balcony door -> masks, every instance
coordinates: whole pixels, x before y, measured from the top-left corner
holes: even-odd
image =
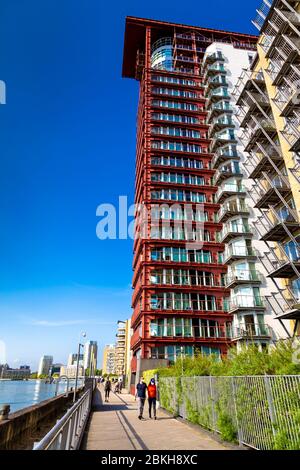
[[[250,314],[252,315],[246,315],[244,316],[245,328],[248,335],[254,336],[256,332],[255,331],[255,324],[254,315]]]

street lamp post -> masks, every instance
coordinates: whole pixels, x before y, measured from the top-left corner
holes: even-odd
[[[73,404],[76,400],[76,396],[78,380],[79,370],[79,363],[80,353],[81,347],[83,347],[85,346],[81,344],[81,340],[79,340],[77,358],[76,373],[74,390],[73,399]],[[81,335],[84,339],[86,337],[86,333],[82,333]]]

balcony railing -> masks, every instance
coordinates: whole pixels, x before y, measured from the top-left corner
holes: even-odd
[[[231,338],[232,332],[232,328],[229,326],[216,326],[209,327],[205,326],[197,327],[190,327],[192,328],[183,327],[179,329],[175,327],[171,327],[159,326],[154,325],[154,328],[152,328],[151,337],[155,338],[168,339],[172,339],[176,340],[180,337],[188,338],[201,339],[201,338],[206,339]]]
[[[216,236],[217,241],[221,243],[226,242],[231,238],[242,235],[243,234],[248,236],[253,234],[253,229],[251,230],[248,225],[240,224],[226,224],[221,232],[217,233]]]
[[[221,203],[225,199],[233,195],[237,195],[246,194],[246,190],[244,186],[243,185],[231,184],[224,184],[226,185],[220,187],[217,192],[216,195],[216,201]]]
[[[251,295],[238,295],[229,300],[229,312],[232,312],[233,310],[246,309],[253,309],[257,308],[261,309],[265,308],[265,304],[263,299],[259,296]]]
[[[178,275],[172,274],[174,275],[160,274],[155,274],[150,276],[150,281],[152,285],[161,285],[165,286],[166,285],[178,286],[185,287],[183,286],[194,287],[198,286],[205,287],[224,287],[224,283],[221,279],[217,279],[213,277],[206,277],[199,275],[184,274]]]
[[[233,215],[242,214],[246,214],[246,215],[250,214],[249,208],[246,204],[240,203],[239,204],[235,203],[224,203],[219,211],[217,215],[217,221],[220,222],[224,222],[229,218],[235,216]]]
[[[235,261],[236,259],[247,258],[251,257],[252,258],[259,256],[257,252],[254,248],[245,246],[240,246],[228,245],[224,253],[224,262],[225,264],[229,262],[230,260]]]
[[[225,286],[228,287],[234,285],[249,283],[260,283],[264,280],[261,274],[255,270],[248,270],[238,271],[236,270],[226,275],[225,282]]]
[[[261,337],[265,337],[270,338],[271,336],[270,328],[267,325],[263,324],[250,324],[248,325],[236,327],[234,327],[233,326],[231,335],[233,340],[243,339],[248,339]]]
[[[218,184],[222,181],[228,178],[230,178],[236,176],[242,176],[243,174],[240,169],[230,165],[229,165],[222,167],[216,171],[213,181],[215,186],[216,185]]]

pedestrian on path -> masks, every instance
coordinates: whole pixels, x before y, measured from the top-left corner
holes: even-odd
[[[153,377],[150,381],[150,382],[147,389],[148,396],[149,410],[149,418],[152,419],[152,407],[153,409],[153,416],[155,420],[157,419],[156,416],[156,403],[157,393],[157,389],[154,378]]]
[[[104,386],[105,394],[105,402],[108,402],[109,400],[109,396],[111,389],[112,385],[110,379],[109,381],[109,376],[106,381]]]
[[[143,377],[141,377],[139,382],[136,387],[136,391],[135,398],[138,398],[138,418],[141,420],[143,417],[144,406],[146,398],[147,385],[146,384]]]

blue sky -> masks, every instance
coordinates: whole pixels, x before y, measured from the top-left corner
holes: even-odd
[[[0,339],[6,343],[7,359],[12,366],[27,363],[35,369],[41,354],[53,354],[56,362],[65,362],[70,351],[75,351],[80,331],[86,331],[88,339],[97,340],[101,350],[104,344],[114,341],[116,320],[130,317],[132,240],[99,241],[96,236],[96,207],[102,203],[117,204],[119,195],[126,195],[133,202],[135,151],[135,125],[138,90],[137,81],[121,79],[122,54],[125,16],[130,15],[256,34],[251,22],[259,1],[252,0],[242,3],[237,0],[228,0],[225,10],[223,0],[211,2],[191,0],[187,4],[178,0],[106,2],[99,0],[2,0],[0,6],[0,78],[7,83],[7,104],[0,106],[0,215]]]

